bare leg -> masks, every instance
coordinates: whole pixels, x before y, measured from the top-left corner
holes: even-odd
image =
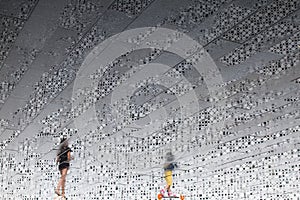
[[[62,177],[61,175],[62,181],[62,186],[61,184],[62,191],[62,195],[64,198],[65,194],[65,187],[66,177],[68,169],[69,168],[64,168],[66,169],[62,169]]]
[[[170,193],[171,192],[170,188],[170,184],[169,186],[168,184],[166,188],[168,193]]]
[[[65,181],[67,173],[67,169],[68,170],[66,167],[65,169],[63,169],[60,171],[61,175],[61,176],[56,189],[55,192],[57,195],[61,195],[65,196],[64,195]],[[59,192],[61,187],[62,191],[62,193]]]
[[[62,183],[62,177],[60,177],[59,181],[56,188],[55,193],[60,196],[61,195],[60,190]]]

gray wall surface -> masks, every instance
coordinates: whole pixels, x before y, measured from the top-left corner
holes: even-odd
[[[166,152],[172,151],[179,166],[173,173],[173,193],[184,195],[186,200],[247,199],[300,199],[300,54],[300,0],[97,0],[0,0],[0,187],[1,199],[55,199],[54,191],[60,176],[55,161],[61,137],[67,137],[72,151],[72,160],[66,183],[66,195],[69,199],[142,200],[157,199],[157,194],[165,184],[163,170]]]

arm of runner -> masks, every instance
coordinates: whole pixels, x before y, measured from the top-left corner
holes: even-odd
[[[71,153],[70,152],[72,151],[68,151],[67,156],[69,162],[72,158],[71,157]]]

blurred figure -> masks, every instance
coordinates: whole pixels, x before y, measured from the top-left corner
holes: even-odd
[[[58,151],[57,155],[56,162],[58,165],[58,166],[61,176],[58,183],[56,190],[55,188],[55,193],[59,196],[63,196],[61,197],[65,198],[65,185],[67,173],[70,165],[71,155],[71,150],[68,146],[68,143],[66,138],[63,138],[61,141],[59,150]],[[61,194],[60,192],[61,190]]]
[[[164,196],[164,195],[167,190],[169,198],[170,197],[174,195],[172,193],[171,191],[173,171],[176,167],[178,167],[176,162],[174,162],[174,156],[171,151],[166,154],[166,161],[164,165],[164,176],[166,183],[166,185],[164,189],[161,189],[160,193]]]

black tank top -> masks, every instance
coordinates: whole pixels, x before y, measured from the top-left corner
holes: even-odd
[[[68,161],[68,152],[70,151],[71,153],[71,149],[69,147],[65,147],[61,149],[59,156],[59,163],[66,162]]]

